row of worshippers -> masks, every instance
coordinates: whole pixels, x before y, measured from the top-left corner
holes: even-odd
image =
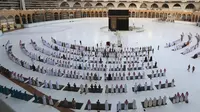
[[[141,51],[139,52],[146,51],[151,51],[153,49],[152,46],[148,46],[144,47],[134,47],[136,48],[129,47],[125,47],[123,50],[123,52],[134,52]]]
[[[160,71],[157,69],[155,74],[154,70],[152,70],[151,78],[156,77],[165,76],[166,74],[166,69],[164,67],[164,70],[160,69]]]
[[[159,89],[163,88],[174,87],[175,86],[174,83],[175,82],[173,78],[171,83],[170,84],[166,78],[166,80],[164,84],[163,85],[161,81],[159,81],[158,88]],[[164,87],[161,86],[164,85]]]
[[[91,51],[89,50],[94,51],[99,50],[101,51],[106,48],[100,47],[98,45],[97,43],[97,48],[93,47],[91,47],[83,46],[81,41],[80,40],[80,45],[72,44],[64,42],[63,42],[56,40],[52,37],[51,38],[52,42],[60,46],[67,48],[76,49],[78,50]],[[75,41],[76,43],[76,40]]]
[[[127,99],[124,101],[124,110],[128,111],[127,110],[131,107],[129,107],[129,103]],[[117,112],[120,112],[122,109],[122,105],[120,101],[117,103]],[[137,100],[133,99],[132,106],[133,110],[137,109],[136,101]]]
[[[7,95],[11,94],[11,98],[12,97],[23,100],[28,101],[29,100],[28,98],[28,94],[25,92],[27,91],[23,92],[20,90],[20,91],[16,89],[12,89],[14,88],[12,86],[10,89],[5,86],[4,87],[0,85],[0,93]]]
[[[174,47],[176,48],[172,49],[172,51],[175,51],[183,48],[187,46],[191,43],[192,34],[190,33],[188,36],[188,41],[183,43],[182,45],[178,45]]]
[[[177,45],[178,43],[182,42],[184,37],[184,33],[182,32],[181,36],[180,34],[181,38],[170,43],[166,43],[165,49],[166,48]]]
[[[48,83],[45,79],[44,81],[44,88],[54,89],[53,86],[52,82],[51,81],[50,79]],[[60,86],[56,80],[56,84],[54,85],[56,85],[56,89],[59,90],[60,88]],[[33,83],[33,82],[32,81],[32,83]],[[29,82],[29,84],[30,84],[30,83]],[[38,87],[38,84],[37,85]]]
[[[189,102],[188,97],[189,93],[187,92],[184,94],[183,92],[180,96],[179,91],[178,93],[173,96],[175,97],[172,97],[172,102],[173,104],[177,103],[184,102],[188,103]]]
[[[92,104],[90,100],[90,98],[87,102],[87,109],[89,112],[92,108]],[[106,112],[110,111],[109,110],[109,104],[107,100],[105,102],[105,108],[104,108]],[[101,106],[100,108],[100,102],[101,101],[97,100],[96,105],[95,107],[97,107],[94,109],[99,110],[100,110]]]
[[[90,89],[86,83],[85,86],[82,84],[80,86],[80,93],[82,94],[83,93],[87,94],[89,92],[89,88],[91,92],[95,93],[96,92],[101,91],[101,89],[102,89],[100,84],[99,83],[98,88],[96,84],[93,85],[93,84],[90,85]]]
[[[59,45],[59,46],[52,44],[49,43],[41,37],[41,38],[43,45],[44,45],[48,47],[57,51],[68,53],[68,51],[73,51],[74,54],[80,54],[81,56],[81,52],[85,52],[90,54],[91,57],[92,56],[96,56],[94,55],[91,55],[94,51],[95,52],[97,53],[95,53],[96,55],[97,57],[98,49],[96,49],[93,47],[89,48],[91,47],[86,47],[86,49],[81,49],[83,48],[79,49],[73,49],[64,47]],[[78,48],[80,48],[79,46]]]
[[[130,51],[122,53],[124,58],[131,57],[139,57],[137,56],[141,57],[146,56],[150,56],[150,51],[139,51],[133,52]],[[153,49],[152,53],[153,55],[154,51]]]
[[[140,79],[144,79],[145,77],[145,72],[143,70],[142,75],[139,71],[138,73],[134,72],[133,73],[132,77],[130,72],[128,72],[127,80],[131,80]],[[136,75],[137,74],[139,75]]]
[[[76,89],[77,87],[75,83],[74,82],[73,87],[71,86],[69,82],[68,81],[67,88],[69,89],[73,88]]]
[[[54,106],[54,102],[51,96],[42,95],[42,97],[38,96],[35,94],[34,95],[34,102],[36,103],[40,103],[39,100],[40,99],[42,99],[42,102],[40,102],[44,105],[47,105]]]
[[[123,87],[122,83],[119,87],[117,83],[115,87],[114,87],[112,83],[111,88],[107,87],[109,86],[107,84],[105,88],[105,93],[127,93],[127,86],[126,83]]]
[[[143,103],[144,108],[156,107],[157,106],[166,105],[166,103],[167,97],[165,96],[162,98],[160,95],[158,99],[155,97],[152,99],[151,97],[148,101],[147,97],[144,101],[144,105]]]
[[[23,76],[23,74],[19,74],[13,71],[11,73],[11,79],[14,79],[21,82],[24,82],[25,80]]]
[[[6,51],[6,52],[10,60],[11,60],[17,64],[25,68],[33,70],[34,69],[33,66],[32,66],[27,62],[23,60],[21,60],[14,55],[13,56],[12,50],[12,46],[10,42],[8,45],[7,43],[5,47]]]
[[[83,75],[80,75],[80,72],[73,71],[75,72],[69,71],[71,72],[67,71],[67,73],[65,75],[66,78],[72,78],[77,79],[81,79],[81,78],[85,80],[101,80],[101,75],[100,77],[99,73],[94,73],[90,72],[92,73],[86,72],[88,73],[83,72]]]
[[[68,49],[67,54],[56,51],[49,51],[45,49],[38,46],[37,45],[36,43],[31,40],[31,42],[35,50],[40,51],[40,52],[45,54],[49,56],[51,55],[51,56],[61,59],[61,58],[65,60],[71,60],[85,62],[86,59],[84,59],[84,55],[85,56],[89,58],[90,57],[94,57],[92,53],[84,52],[85,51],[81,52],[78,51],[77,53],[75,50],[69,50]]]
[[[125,80],[125,73],[123,73],[123,76],[119,71],[119,76],[118,73],[115,73],[115,76],[113,72],[111,76],[111,73],[108,73],[108,77],[106,72],[104,75],[104,79],[105,81],[114,80]]]
[[[142,91],[153,90],[153,82],[150,82],[152,83],[148,86],[147,82],[146,81],[143,87],[139,82],[139,84],[135,83],[134,88],[134,92],[138,92]]]

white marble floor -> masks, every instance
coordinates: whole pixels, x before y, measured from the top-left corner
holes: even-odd
[[[144,84],[144,82],[152,82],[149,78],[144,79],[135,81],[112,81],[106,82],[102,80],[97,82],[97,84],[101,84],[105,89],[105,84],[127,84],[128,88],[128,93],[114,94],[105,94],[105,90],[100,94],[88,93],[87,95],[79,94],[79,92],[73,92],[53,90],[41,88],[37,88],[37,89],[54,98],[60,100],[66,99],[71,101],[73,97],[78,102],[84,103],[81,110],[75,110],[78,111],[83,112],[87,101],[89,98],[93,104],[99,99],[103,104],[107,99],[112,105],[111,112],[116,112],[116,105],[118,101],[124,102],[127,98],[130,103],[136,98],[138,109],[134,112],[143,112],[143,109],[141,103],[145,98],[164,96],[165,95],[168,97],[173,95],[178,92],[182,93],[188,91],[189,93],[189,104],[184,103],[176,104],[172,104],[168,98],[166,106],[152,108],[145,111],[150,112],[189,112],[187,111],[197,112],[199,111],[198,107],[200,104],[200,96],[198,92],[200,91],[199,80],[200,76],[197,75],[200,73],[199,67],[200,67],[199,59],[195,60],[191,58],[194,54],[200,51],[200,48],[186,55],[181,55],[180,53],[189,47],[176,51],[171,51],[172,48],[163,48],[167,42],[171,42],[180,38],[180,34],[184,31],[185,35],[184,41],[188,39],[187,34],[192,33],[194,37],[200,30],[200,28],[193,25],[184,24],[176,23],[160,23],[156,22],[151,19],[130,19],[130,25],[134,24],[139,27],[144,26],[144,32],[138,33],[134,31],[128,32],[121,32],[122,39],[122,43],[124,47],[131,47],[152,45],[156,49],[158,45],[160,45],[160,51],[155,50],[154,58],[158,63],[158,68],[166,68],[167,72],[166,77],[152,79],[153,83],[157,85],[160,80],[162,81],[175,79],[175,83],[176,87],[167,89],[157,90],[154,86],[154,91],[144,92],[136,94],[132,92],[132,87],[134,86],[135,82],[139,83]],[[77,85],[84,84],[91,84],[91,82],[83,80],[70,79],[59,77],[48,76],[35,72],[28,70],[17,65],[10,60],[8,58],[4,49],[5,48],[1,46],[6,43],[7,40],[10,40],[13,45],[13,52],[16,56],[29,62],[31,62],[30,58],[23,54],[19,47],[19,39],[26,43],[28,49],[35,52],[30,44],[30,38],[37,42],[38,45],[43,46],[40,37],[42,37],[50,42],[51,37],[61,41],[72,43],[76,40],[76,44],[79,44],[79,40],[81,40],[83,45],[91,46],[95,46],[96,44],[102,42],[105,46],[106,41],[110,41],[116,44],[117,40],[113,33],[99,29],[108,25],[108,21],[106,18],[100,19],[84,19],[80,21],[75,21],[71,23],[65,23],[51,24],[37,27],[29,28],[7,33],[0,37],[0,57],[0,64],[13,71],[17,71],[20,73],[24,74],[25,77],[38,77],[41,81],[45,80],[50,80],[55,83],[57,81],[63,85],[67,85],[68,82],[73,83],[77,83]],[[18,105],[14,100],[12,105],[12,99],[8,99],[10,100],[5,100],[11,107],[16,108],[23,108],[23,103],[25,106],[29,106],[33,109],[37,108],[36,104],[29,102],[28,101],[29,105],[25,105],[23,101],[21,105]],[[196,68],[195,73],[187,72],[187,68],[188,64],[194,65]],[[56,111],[48,106],[44,106],[46,108],[38,109],[38,112],[42,112],[46,109],[48,111]],[[7,85],[9,83],[9,87],[15,84],[8,81],[5,80],[0,82],[1,85]],[[16,109],[17,111],[22,112],[26,112],[26,109]],[[190,46],[196,43],[195,38],[193,38]],[[150,73],[152,70],[145,70],[146,73]],[[47,49],[51,50],[51,49],[44,47]],[[0,79],[4,78],[2,76]],[[103,76],[103,73],[100,74]],[[39,106],[43,107],[43,105]],[[134,110],[130,110],[131,112]],[[40,54],[39,52],[36,53]]]

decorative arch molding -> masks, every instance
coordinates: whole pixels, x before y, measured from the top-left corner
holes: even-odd
[[[176,9],[180,9],[181,7],[181,5],[177,3],[173,5],[173,8]]]
[[[112,8],[110,7],[114,7],[114,4],[113,3],[109,3],[108,2],[107,7]]]
[[[67,2],[63,2],[60,4],[60,8],[69,8],[70,7],[68,3]]]
[[[103,7],[103,4],[102,3],[98,3],[94,6],[99,7]]]
[[[81,8],[81,4],[79,2],[75,2],[77,3],[74,3],[73,8]]]
[[[92,7],[92,4],[89,2],[88,2],[83,6],[86,7]]]
[[[162,8],[169,9],[169,5],[168,4],[164,4],[163,3]]]
[[[151,8],[158,8],[158,5],[154,3],[154,4],[151,5]]]
[[[140,8],[147,8],[147,4],[146,3],[142,3],[140,6]]]
[[[120,8],[125,8],[126,7],[124,3],[119,3],[117,7]]]
[[[191,4],[186,5],[185,9],[196,9],[195,5],[190,3]]]
[[[131,3],[129,6],[129,8],[137,8],[136,4],[135,3]]]

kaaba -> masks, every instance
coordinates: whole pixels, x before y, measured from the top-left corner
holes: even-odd
[[[118,9],[116,10],[112,9],[108,11],[108,15],[109,19],[108,21],[109,25],[109,30],[112,31],[128,31],[129,29],[129,10]]]

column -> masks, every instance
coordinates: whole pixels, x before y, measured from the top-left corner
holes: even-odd
[[[25,3],[25,1],[24,0],[20,0],[22,7],[23,10],[26,10]]]

